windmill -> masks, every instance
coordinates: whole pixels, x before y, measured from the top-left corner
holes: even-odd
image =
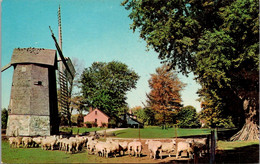
[[[58,69],[59,79],[59,86],[60,92],[58,100],[61,112],[64,115],[70,115],[69,108],[69,99],[71,96],[72,87],[73,83],[73,80],[75,76],[75,70],[70,58],[64,58],[62,51],[62,37],[61,18],[61,12],[60,7],[59,5],[58,14],[58,25],[59,41],[59,45],[58,43],[50,27],[49,27],[52,34],[52,37],[55,43],[55,45],[59,54],[60,58],[58,59],[59,65]]]
[[[57,41],[52,31],[51,31],[53,40],[54,40],[57,50],[39,48],[15,48],[12,55],[11,62],[2,68],[1,71],[2,72],[12,66],[14,69],[11,92],[10,100],[8,108],[8,119],[6,135],[9,136],[17,135],[24,136],[34,136],[39,135],[44,136],[58,133],[59,131],[58,104],[56,70],[59,72],[59,85],[63,88],[61,92],[63,96],[59,101],[62,105],[63,108],[68,107],[68,83],[72,83],[75,74],[75,70],[69,58],[65,58],[63,55],[62,50]],[[57,60],[57,51],[60,58]],[[59,20],[59,28],[61,29],[61,24]],[[61,30],[60,31],[60,38],[60,44],[61,42]],[[60,20],[60,6],[59,8],[59,18]]]

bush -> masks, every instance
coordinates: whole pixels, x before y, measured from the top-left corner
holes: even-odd
[[[92,123],[88,121],[86,122],[85,123],[86,127],[88,128],[92,128]]]
[[[101,122],[101,127],[103,128],[108,127],[108,124],[106,123]]]
[[[97,127],[98,126],[96,122],[92,122],[92,127]]]
[[[112,120],[109,121],[108,126],[110,128],[115,128],[116,126],[116,121],[112,119]]]
[[[80,127],[84,126],[83,121],[84,123],[84,118],[83,114],[79,114],[77,118],[77,126]]]

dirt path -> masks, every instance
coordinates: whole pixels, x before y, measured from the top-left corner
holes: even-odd
[[[112,128],[110,129],[109,129],[97,131],[97,133],[102,134],[104,134],[104,132],[108,133],[120,130],[128,129],[126,128]]]

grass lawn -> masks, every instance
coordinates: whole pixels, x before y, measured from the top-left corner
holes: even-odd
[[[175,133],[175,128],[173,128],[163,129],[159,127],[155,127],[149,126],[151,127],[146,127],[142,129],[140,129],[140,137],[143,138],[171,138],[175,137],[176,131]],[[177,137],[191,136],[204,135],[210,134],[210,129],[189,129],[177,128]],[[128,128],[128,129],[121,130],[117,131],[114,132],[116,136],[116,137],[123,138],[139,138],[139,129]]]
[[[68,154],[63,151],[53,150],[55,151],[47,150],[43,150],[40,148],[11,148],[9,147],[9,143],[6,141],[2,141],[2,162],[5,163],[155,163],[159,161],[154,161],[148,158],[149,157],[138,158],[125,156],[114,158],[110,158],[98,157],[95,155],[90,155],[84,150],[81,152],[73,154]]]
[[[60,131],[65,132],[71,132],[71,128],[73,132],[73,134],[77,134],[77,133],[81,134],[85,132],[90,132],[102,130],[106,129],[108,128],[93,127],[94,128],[80,127],[60,127]]]
[[[140,158],[125,156],[114,158],[108,158],[98,157],[95,155],[89,155],[85,150],[79,153],[73,154],[67,154],[63,151],[54,150],[54,151],[49,150],[47,151],[40,148],[10,148],[8,141],[2,141],[2,162],[5,163],[166,163],[167,158],[162,160],[158,159],[156,160],[150,159],[146,155]],[[244,141],[236,142],[218,141],[218,148],[216,158],[216,163],[259,163],[259,142],[250,142]],[[167,162],[172,163],[172,160]],[[205,161],[207,164],[208,160]]]
[[[218,141],[217,145],[217,149],[216,162],[218,163],[222,163],[220,162],[225,161],[225,163],[259,163],[259,141],[236,141],[232,142],[224,141]]]

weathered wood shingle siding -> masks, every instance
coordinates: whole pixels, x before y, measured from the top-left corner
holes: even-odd
[[[58,114],[57,99],[56,76],[55,72],[57,65],[56,50],[50,50],[30,48],[26,48],[24,49],[15,49],[12,58],[11,63],[14,67],[13,79],[11,92],[11,96],[10,103],[8,108],[9,114],[7,129],[7,135],[11,135],[15,134],[27,136],[40,135],[47,135],[54,134],[58,132]]]

